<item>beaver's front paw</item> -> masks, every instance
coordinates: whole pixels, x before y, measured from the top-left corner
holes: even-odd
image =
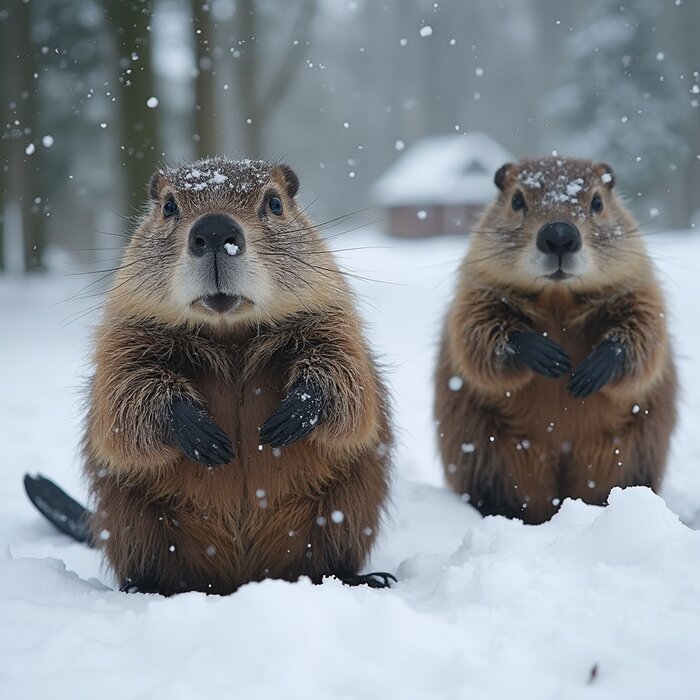
[[[286,397],[282,401],[277,409],[268,419],[260,429],[260,442],[275,447],[287,446],[302,439],[307,436],[323,421],[325,400],[319,388],[310,382],[303,381],[296,384]]]
[[[552,378],[559,378],[571,371],[571,361],[564,348],[540,333],[527,331],[513,333],[508,340],[508,350],[524,364],[537,373]]]
[[[194,404],[189,400],[184,398],[175,398],[171,405],[171,413],[169,420],[172,444],[182,450],[189,459],[205,466],[215,466],[229,463],[233,457],[232,442],[228,436],[211,418],[204,409]]]
[[[617,377],[622,372],[626,355],[624,346],[618,340],[610,339],[599,344],[593,351],[572,374],[572,377],[568,384],[569,393],[576,398],[584,398],[598,391],[606,384]]]

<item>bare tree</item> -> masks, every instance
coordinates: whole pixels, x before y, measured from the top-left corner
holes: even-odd
[[[263,3],[255,0],[237,0],[234,21],[233,46],[240,55],[231,62],[238,94],[238,99],[244,111],[247,126],[243,131],[245,152],[254,157],[264,157],[264,135],[265,127],[287,93],[301,64],[304,47],[308,39],[311,21],[316,12],[318,0],[301,0],[297,3],[296,16],[287,39],[287,48],[271,73],[263,90],[263,65],[269,66],[271,60],[267,54],[263,59],[263,52],[268,50],[262,38],[265,34],[265,25],[263,21]],[[279,42],[269,43],[270,48]]]

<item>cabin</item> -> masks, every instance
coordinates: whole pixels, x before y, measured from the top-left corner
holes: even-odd
[[[386,212],[386,229],[391,235],[404,238],[417,238],[445,234],[464,234],[475,222],[483,210],[493,199],[496,193],[493,177],[499,166],[516,159],[486,133],[438,135],[424,138],[407,148],[389,169],[373,186],[372,195],[376,204]]]

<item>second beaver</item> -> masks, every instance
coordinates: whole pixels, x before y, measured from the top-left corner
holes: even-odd
[[[80,508],[46,480],[26,480],[36,505],[65,532],[101,545],[122,588],[171,594],[191,590],[227,594],[245,583],[270,577],[292,580],[304,575],[319,583],[324,576],[336,576],[345,582],[384,585],[388,576],[358,576],[376,535],[387,495],[392,439],[386,392],[366,342],[351,291],[320,234],[295,201],[299,182],[291,167],[259,161],[213,158],[158,171],[151,180],[149,209],[129,242],[97,332],[94,375],[91,385],[84,447],[86,472],[96,507],[87,529]]]
[[[637,226],[613,191],[615,179],[610,166],[583,160],[550,157],[503,165],[494,176],[499,193],[474,230],[470,248],[460,270],[457,293],[446,318],[439,355],[435,408],[441,452],[449,485],[484,514],[501,514],[537,524],[551,518],[564,498],[580,498],[589,503],[604,504],[612,487],[631,485],[659,487],[676,418],[676,374],[666,326],[663,297]]]

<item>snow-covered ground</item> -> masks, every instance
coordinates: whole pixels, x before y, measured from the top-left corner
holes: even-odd
[[[607,510],[567,501],[552,522],[535,527],[497,517],[483,519],[443,487],[431,420],[433,360],[439,324],[453,286],[453,273],[466,245],[460,238],[401,243],[373,233],[352,233],[333,239],[333,248],[362,248],[338,254],[349,270],[372,280],[355,281],[375,346],[384,361],[394,395],[400,438],[392,509],[369,569],[395,570],[401,582],[387,591],[345,587],[332,580],[318,586],[270,581],[249,585],[226,599],[191,593],[171,598],[117,593],[97,554],[53,531],[27,501],[22,490],[22,473],[40,471],[83,498],[77,449],[91,317],[79,316],[86,302],[63,302],[86,281],[81,278],[0,279],[0,698],[16,699],[245,698],[397,698],[542,698],[688,699],[700,697],[700,535],[692,527],[700,527],[700,326],[696,317],[700,289],[700,232],[673,232],[652,236],[649,242],[667,293],[681,376],[681,416],[662,498],[642,488],[614,492]]]

